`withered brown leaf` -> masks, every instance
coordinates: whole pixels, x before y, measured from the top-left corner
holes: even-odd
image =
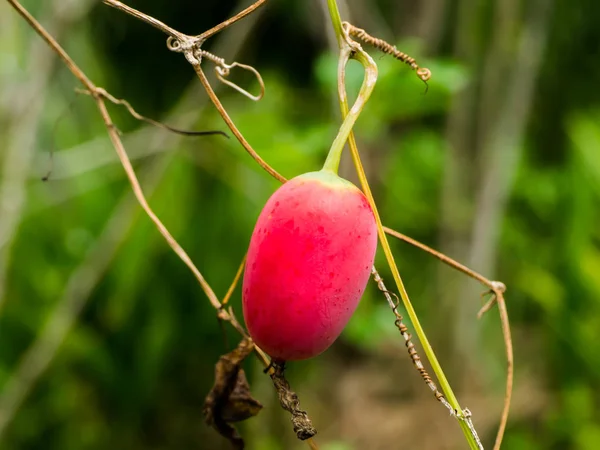
[[[257,415],[263,406],[251,396],[248,382],[240,363],[252,352],[254,345],[250,339],[244,338],[235,350],[220,357],[215,366],[215,383],[206,398],[203,410],[206,422],[231,442],[235,449],[244,449],[244,442],[231,423],[242,421]]]

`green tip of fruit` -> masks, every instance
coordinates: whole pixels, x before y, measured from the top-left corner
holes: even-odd
[[[345,179],[340,177],[334,172],[328,169],[323,169],[319,171],[309,172],[299,176],[296,178],[310,180],[314,180],[326,185],[330,186],[334,188],[347,188],[358,189],[353,183]]]

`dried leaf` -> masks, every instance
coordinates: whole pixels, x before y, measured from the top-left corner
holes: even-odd
[[[206,423],[215,428],[219,433],[230,441],[236,449],[244,449],[244,442],[231,423],[242,421],[254,416],[260,412],[262,405],[251,396],[248,382],[240,363],[252,352],[254,345],[250,339],[244,338],[236,349],[225,355],[221,356],[215,367],[215,382],[205,401],[204,412]]]

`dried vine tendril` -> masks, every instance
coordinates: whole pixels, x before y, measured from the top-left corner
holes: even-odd
[[[356,27],[348,22],[343,22],[342,25],[345,32],[350,36],[354,37],[407,64],[414,70],[419,78],[425,83],[427,93],[428,86],[427,82],[431,77],[431,71],[426,68],[421,68],[416,62],[416,60],[407,54],[399,50],[394,46],[382,39],[376,38],[370,35],[363,29]]]
[[[456,415],[455,411],[452,407],[446,400],[443,394],[440,392],[425,368],[412,341],[412,336],[403,322],[403,318],[398,309],[400,303],[396,294],[387,290],[382,278],[373,266],[372,271],[373,278],[379,289],[385,296],[391,309],[396,317],[395,324],[404,338],[407,349],[412,361],[420,375],[432,391],[437,399],[449,410],[451,415]]]
[[[466,423],[474,437],[479,449],[483,450],[483,446],[479,438],[472,422],[472,414],[468,409],[464,409],[463,413],[459,414],[449,403],[443,394],[439,390],[431,377],[425,368],[412,341],[412,336],[403,322],[403,318],[398,310],[400,303],[397,295],[387,289],[381,277],[374,266],[371,273],[379,289],[384,295],[396,318],[395,323],[405,341],[406,346],[410,357],[415,367],[425,382],[434,394],[435,398],[443,404],[447,408],[451,415],[456,417]]]
[[[267,369],[273,369],[270,375],[277,391],[280,403],[283,409],[291,413],[292,417],[291,421],[295,432],[299,440],[307,440],[318,434],[306,412],[300,408],[298,397],[296,393],[292,391],[289,384],[284,375],[285,367],[285,362],[272,361]]]
[[[191,64],[200,64],[203,59],[207,59],[215,64],[215,72],[218,79],[223,83],[229,86],[254,101],[260,101],[264,95],[265,91],[264,82],[260,74],[254,67],[236,62],[227,64],[224,58],[218,56],[201,48],[204,41],[198,38],[195,38],[170,36],[167,40],[167,48],[174,52],[183,53]],[[258,95],[254,95],[227,79],[231,71],[236,67],[251,72],[259,83],[260,91]]]

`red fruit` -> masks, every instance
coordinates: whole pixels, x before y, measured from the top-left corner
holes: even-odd
[[[274,359],[283,361],[307,359],[323,352],[336,340],[354,312],[365,289],[373,263],[377,244],[377,229],[373,212],[364,194],[354,185],[329,171],[307,173],[288,181],[271,196],[260,214],[250,242],[243,283],[243,311],[246,324],[252,339]]]

